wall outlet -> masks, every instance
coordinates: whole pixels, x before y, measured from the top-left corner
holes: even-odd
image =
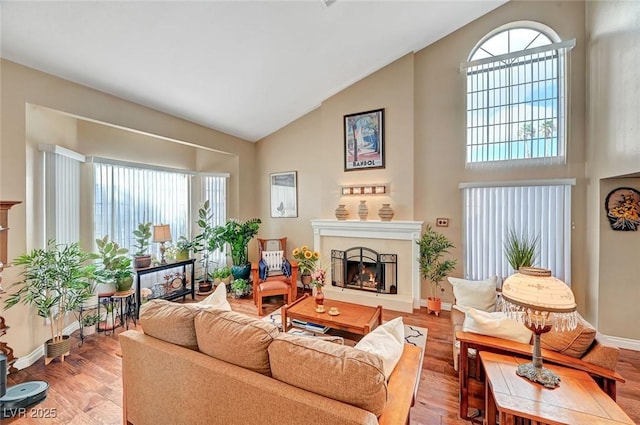
[[[448,227],[449,223],[449,219],[447,218],[437,218],[436,221],[436,226],[439,227]]]

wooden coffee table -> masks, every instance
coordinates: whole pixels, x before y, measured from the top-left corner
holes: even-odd
[[[283,306],[281,310],[282,314],[282,321],[284,332],[288,331],[291,327],[288,323],[287,319],[297,319],[302,321],[309,322],[328,327],[332,329],[340,330],[360,335],[365,335],[382,323],[382,306],[372,307],[350,303],[327,299],[324,300],[325,313],[319,313],[315,311],[316,306],[314,298],[306,294],[291,304]],[[339,315],[333,316],[328,314],[329,308],[336,307],[339,311]]]
[[[561,377],[560,386],[554,389],[548,389],[516,374],[517,364],[530,362],[532,360],[482,351],[479,355],[484,367],[486,379],[485,418],[487,425],[496,425],[496,415],[498,413],[501,425],[519,423],[516,418],[526,418],[535,424],[568,425],[584,424],[629,425],[634,424],[626,413],[604,392],[586,372],[546,363],[544,367],[549,369]]]

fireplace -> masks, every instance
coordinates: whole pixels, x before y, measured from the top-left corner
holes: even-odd
[[[397,256],[393,254],[381,254],[367,247],[353,247],[346,250],[331,250],[331,268],[332,286],[379,293],[392,294],[397,294]]]

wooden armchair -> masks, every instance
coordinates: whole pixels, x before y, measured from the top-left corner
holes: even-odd
[[[262,299],[267,296],[280,295],[286,295],[287,298],[286,303],[292,303],[297,297],[297,286],[298,264],[294,261],[290,261],[286,259],[286,237],[278,239],[257,239],[259,249],[260,261],[252,263],[253,298],[258,310],[258,314],[262,317]]]

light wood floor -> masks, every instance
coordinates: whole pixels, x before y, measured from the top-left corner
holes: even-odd
[[[27,418],[2,420],[2,424],[121,424],[121,360],[116,354],[119,348],[117,337],[98,334],[87,338],[83,347],[77,347],[78,331],[71,336],[74,340],[71,355],[62,363],[57,360],[45,367],[42,359],[30,367],[9,376],[9,385],[31,380],[45,380],[50,386],[48,398],[38,405],[37,413],[51,413],[55,408],[56,419],[31,419]],[[384,321],[403,315],[405,323],[428,328],[428,338],[417,402],[412,411],[412,424],[437,425],[470,424],[459,419],[457,414],[458,400],[458,378],[454,371],[451,350],[452,337],[448,312],[444,312],[438,317],[426,314],[426,309],[422,309],[411,314],[384,311]],[[635,422],[640,424],[640,352],[622,350],[617,369],[628,382],[618,385],[618,403]],[[251,300],[232,300],[232,309],[251,315],[258,316]],[[282,303],[277,298],[265,306],[265,312],[270,312],[280,307]]]

